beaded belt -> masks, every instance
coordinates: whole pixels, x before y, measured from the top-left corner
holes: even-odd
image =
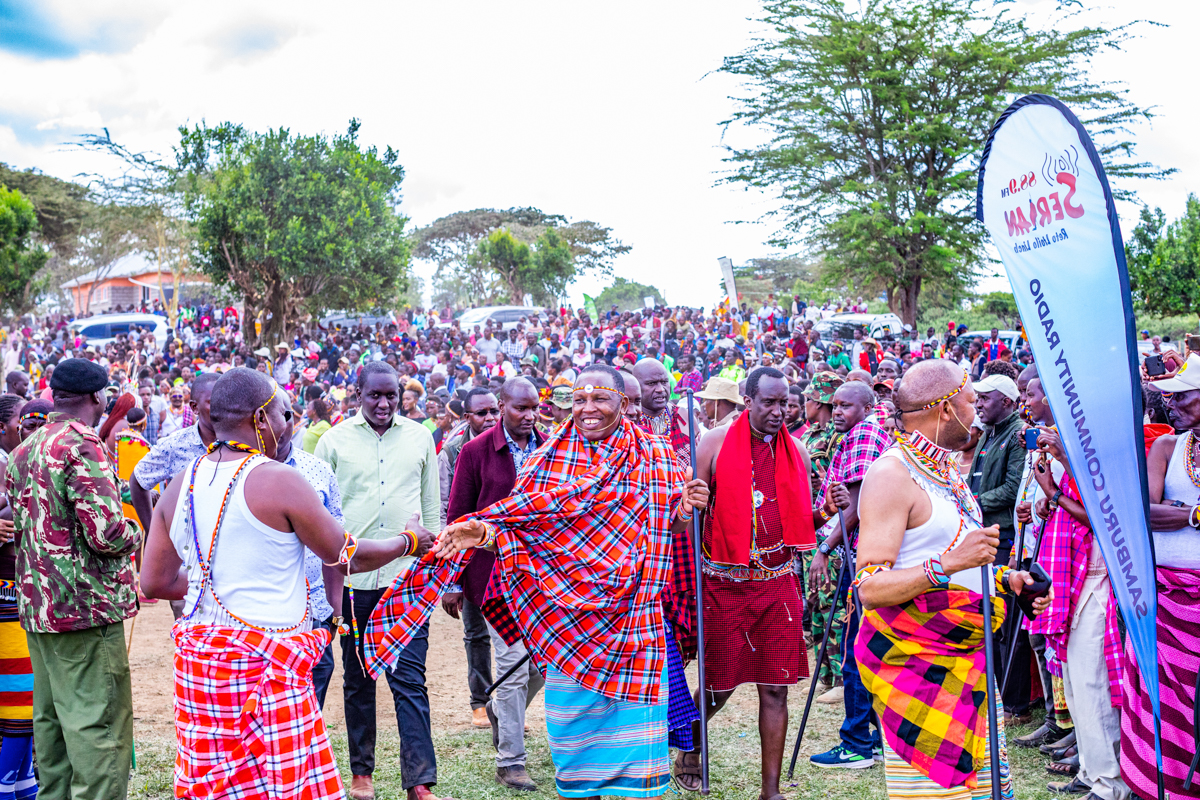
[[[13,580],[6,580],[0,579],[0,601],[6,601],[15,602],[17,599],[17,591],[18,589],[17,582]]]
[[[706,559],[702,563],[702,573],[708,576],[738,582],[772,580],[794,572],[791,560],[787,561],[779,567],[770,569],[761,569],[739,566],[724,567],[714,564]]]

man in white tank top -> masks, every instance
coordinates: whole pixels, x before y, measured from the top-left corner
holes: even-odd
[[[899,420],[898,443],[870,466],[860,492],[860,530],[855,583],[864,612],[855,652],[864,684],[871,691],[883,731],[888,796],[980,800],[992,796],[988,736],[981,599],[981,567],[992,565],[999,543],[998,528],[980,528],[980,511],[953,462],[953,452],[968,444],[975,396],[965,370],[947,360],[918,362],[907,374],[895,399]],[[995,589],[1017,592],[1032,580],[1027,573],[995,567]],[[993,626],[998,628],[1003,616],[1003,602],[993,599]],[[1002,764],[1003,793],[1011,797],[1006,764]],[[952,711],[927,717],[921,711],[934,706]]]
[[[1151,384],[1162,393],[1171,424],[1180,434],[1160,436],[1151,446],[1147,460],[1151,520],[1156,555],[1158,608],[1157,621],[1164,787],[1171,798],[1196,796],[1199,773],[1188,791],[1182,787],[1197,748],[1191,723],[1196,713],[1195,689],[1200,662],[1200,552],[1200,416],[1200,357],[1193,352],[1174,376]],[[1149,697],[1128,647],[1125,652],[1121,736],[1121,773],[1133,790],[1143,797],[1157,797],[1157,770],[1153,740],[1154,723]]]
[[[370,571],[405,555],[423,553],[432,543],[432,534],[420,528],[390,539],[358,542],[328,513],[317,493],[297,470],[272,460],[289,427],[287,397],[269,377],[247,368],[234,368],[219,379],[212,389],[211,416],[217,438],[209,451],[172,480],[155,509],[143,563],[142,584],[147,596],[187,601],[185,614],[175,626],[175,717],[179,750],[175,768],[176,797],[230,796],[340,798],[345,795],[319,711],[310,674],[331,636],[327,628],[312,629],[304,577],[304,548],[345,572]]]

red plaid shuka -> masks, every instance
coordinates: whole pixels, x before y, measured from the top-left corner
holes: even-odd
[[[328,631],[323,629],[275,640],[256,630],[204,625],[177,625],[174,631],[175,715],[178,751],[175,767],[175,794],[177,798],[235,798],[239,800],[317,800],[344,797],[344,791],[313,688],[310,672],[331,639]]]
[[[497,561],[508,606],[512,608],[535,664],[553,666],[587,689],[617,700],[647,704],[658,702],[666,646],[659,598],[671,572],[671,521],[682,494],[683,474],[665,438],[646,433],[625,420],[603,441],[590,443],[577,434],[573,421],[567,421],[524,463],[511,496],[469,517],[492,523],[498,527]],[[373,613],[363,639],[368,671],[377,676],[408,643],[464,567],[467,552],[438,563],[429,553],[395,580]]]

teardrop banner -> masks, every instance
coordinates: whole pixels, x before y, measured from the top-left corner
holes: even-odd
[[[1155,752],[1160,774],[1162,769],[1156,617],[1157,605],[1154,550],[1150,533],[1141,382],[1130,287],[1121,233],[1112,193],[1096,149],[1080,121],[1061,101],[1047,95],[1028,95],[1010,105],[990,130],[979,169],[977,216],[987,228],[1004,264],[1047,398],[1103,557],[1155,718]]]

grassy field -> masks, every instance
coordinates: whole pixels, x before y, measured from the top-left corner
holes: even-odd
[[[501,788],[494,781],[494,763],[489,732],[435,733],[434,739],[438,759],[440,797],[458,800],[495,800],[522,797],[554,797],[553,768],[543,728],[528,735],[528,771],[541,788],[533,795]],[[716,717],[710,729],[712,756],[710,797],[720,800],[755,800],[758,796],[760,756],[753,692],[742,691],[739,705],[732,703]],[[882,766],[860,771],[815,769],[807,764],[807,756],[835,745],[842,716],[841,707],[815,705],[794,780],[782,787],[788,800],[884,800],[885,795]],[[171,739],[146,735],[137,737],[138,766],[131,785],[130,797],[163,800],[172,799],[171,776],[174,743]],[[379,800],[401,800],[407,796],[401,788],[399,764],[399,739],[395,731],[380,726],[377,754],[376,795]],[[1035,750],[1010,748],[1016,784],[1016,797],[1025,800],[1048,800],[1054,796],[1045,789],[1049,777],[1043,769],[1047,759]],[[349,780],[345,730],[332,730],[333,745],[345,779]],[[790,737],[794,738],[803,704],[803,694],[793,691]],[[694,796],[672,785],[665,797]],[[1014,736],[1031,731],[1031,726],[1016,729]]]

